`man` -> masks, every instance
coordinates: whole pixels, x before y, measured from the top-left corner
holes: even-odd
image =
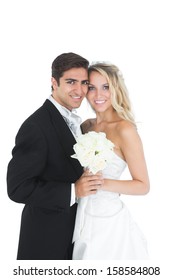
[[[16,202],[25,204],[22,215],[17,259],[24,260],[45,260],[71,259],[72,253],[72,238],[74,226],[76,210],[76,206],[75,199],[96,192],[96,190],[102,182],[100,176],[82,176],[83,170],[79,162],[70,156],[74,154],[73,147],[75,142],[76,133],[79,134],[79,121],[77,116],[73,113],[73,109],[79,107],[88,90],[88,62],[85,58],[73,53],[64,53],[57,57],[52,64],[52,94],[39,109],[26,120],[22,125],[16,137],[16,141],[15,146],[12,152],[13,156],[8,166],[7,177],[8,194],[10,198]]]

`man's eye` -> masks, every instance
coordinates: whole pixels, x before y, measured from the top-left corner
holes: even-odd
[[[87,81],[83,81],[82,84],[85,85],[89,85],[89,82]]]
[[[76,83],[75,82],[74,80],[68,80],[67,83],[72,85]]]

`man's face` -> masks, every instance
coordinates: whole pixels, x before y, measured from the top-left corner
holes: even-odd
[[[65,71],[63,75],[60,79],[59,82],[59,86],[54,78],[52,78],[53,94],[54,99],[60,104],[70,110],[74,108],[78,108],[80,106],[83,99],[85,97],[88,90],[88,73],[86,69],[82,68],[72,68],[72,69]]]

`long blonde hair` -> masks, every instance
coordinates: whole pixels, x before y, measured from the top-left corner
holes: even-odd
[[[112,64],[107,63],[103,62],[98,62],[89,66],[89,75],[94,71],[98,72],[102,75],[107,79],[109,85],[109,89],[111,93],[111,102],[113,107],[121,118],[129,121],[135,124],[134,115],[133,115],[131,103],[129,97],[128,91],[124,82],[124,80],[122,74],[118,68],[118,67]]]

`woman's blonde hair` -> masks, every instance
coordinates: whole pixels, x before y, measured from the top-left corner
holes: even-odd
[[[112,64],[104,62],[96,62],[98,63],[91,64],[89,67],[89,75],[94,71],[98,72],[102,75],[107,79],[109,85],[109,89],[111,93],[111,102],[113,107],[121,118],[129,121],[135,124],[134,116],[132,110],[131,103],[129,97],[128,91],[125,85],[124,80],[122,74],[118,68],[118,67]]]

